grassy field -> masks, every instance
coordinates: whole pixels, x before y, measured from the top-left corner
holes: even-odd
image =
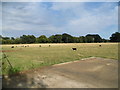
[[[77,44],[76,43],[72,44],[30,44],[29,43],[29,47],[21,47],[23,45],[15,45],[13,46],[18,46],[14,48],[11,48],[12,45],[2,45],[2,50],[7,50],[4,53],[6,54],[8,59],[9,59],[11,63],[14,68],[22,70],[26,70],[39,67],[51,65],[65,62],[79,60],[83,58],[93,57],[100,57],[114,59],[118,60],[118,45],[117,43],[81,43]],[[8,71],[4,69],[3,74],[8,74]],[[76,51],[72,51],[74,50],[70,49],[74,47],[78,48],[77,49]],[[3,62],[7,63],[6,60],[7,59],[3,59],[2,58]],[[100,44],[103,46],[99,47]],[[4,55],[2,54],[1,56],[3,57]],[[41,45],[41,47],[38,46]],[[6,66],[8,65],[6,64],[5,64]],[[50,45],[50,47],[48,46]],[[27,46],[28,44],[26,45]]]

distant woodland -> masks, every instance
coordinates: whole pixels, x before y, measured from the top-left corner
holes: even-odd
[[[95,34],[87,34],[86,36],[74,37],[73,36],[66,33],[62,34],[63,35],[59,34],[53,35],[49,37],[47,37],[44,35],[38,36],[40,37],[36,37],[33,35],[23,35],[17,38],[11,37],[2,37],[4,36],[0,35],[0,44],[23,44],[38,43],[94,43],[109,42],[120,42],[120,33],[118,32],[114,32],[116,33],[113,33],[109,39],[105,39],[100,36],[101,35]]]

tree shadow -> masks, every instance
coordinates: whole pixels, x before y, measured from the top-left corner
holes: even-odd
[[[49,86],[45,84],[42,79],[38,78],[35,76],[37,75],[33,75],[33,77],[29,77],[28,73],[22,73],[20,72],[18,73],[6,75],[3,76],[2,81],[2,86],[3,90],[5,88],[46,88]],[[37,80],[36,82],[36,77],[37,79]]]

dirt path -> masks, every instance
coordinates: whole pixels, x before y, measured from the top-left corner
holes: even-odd
[[[10,87],[14,88],[18,87],[23,88],[28,88],[26,87],[33,88],[117,88],[118,86],[118,62],[117,60],[113,60],[100,58],[88,58],[90,59],[86,59],[74,62],[64,64],[60,64],[47,67],[39,69],[35,69],[30,71],[21,73],[17,75],[13,75],[5,78],[3,80],[3,87],[10,88]]]

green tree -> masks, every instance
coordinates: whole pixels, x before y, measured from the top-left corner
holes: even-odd
[[[102,42],[109,42],[111,40],[105,39],[103,37]]]
[[[10,39],[4,40],[6,39],[2,39],[2,44],[12,44],[12,41]]]
[[[50,43],[54,43],[55,41],[54,42],[55,38],[55,35],[53,35],[48,38]]]
[[[11,40],[15,40],[15,38],[13,37],[11,37]]]
[[[65,43],[70,43],[74,42],[74,38],[70,35],[66,33],[65,33],[63,34],[62,35],[62,41]]]
[[[2,35],[0,35],[0,44],[2,44]]]
[[[2,37],[2,39],[6,40],[10,40],[10,38],[8,37]]]
[[[1,38],[2,44],[12,44],[12,40],[8,37],[4,37],[0,36]]]
[[[110,42],[120,42],[120,33],[118,32],[116,32],[112,34],[110,38]]]
[[[79,43],[80,42],[80,38],[78,37],[73,37],[74,43]]]
[[[80,43],[85,43],[85,37],[84,36],[80,36],[79,39]]]
[[[57,33],[54,37],[55,41],[55,43],[62,43],[62,35],[58,34]]]
[[[90,36],[86,36],[85,39],[86,37],[86,42],[89,43],[95,42],[94,41],[94,37]]]
[[[47,43],[48,42],[48,38],[44,35],[40,35],[42,36],[38,37],[36,42],[39,43]]]
[[[13,43],[15,44],[19,44],[23,42],[22,41],[20,38],[16,38]]]
[[[49,37],[50,42],[55,43],[62,43],[62,35],[58,34],[54,35],[53,35]]]
[[[21,43],[27,43],[25,44],[30,43],[35,43],[36,41],[36,37],[33,35],[24,35],[20,37],[21,41]]]
[[[87,43],[88,41],[91,42],[102,42],[102,38],[97,34],[89,34],[85,36],[87,37]]]

